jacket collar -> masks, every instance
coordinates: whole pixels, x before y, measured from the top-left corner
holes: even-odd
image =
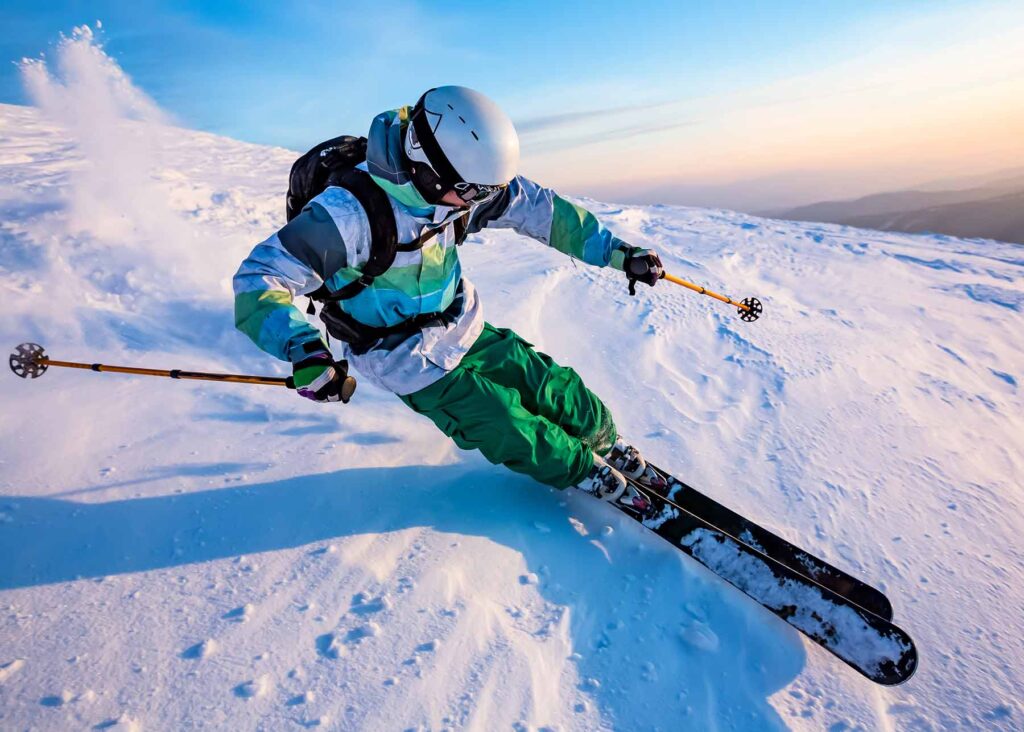
[[[410,107],[404,107],[379,114],[373,119],[367,138],[367,170],[378,185],[389,195],[414,215],[434,219],[434,208],[447,208],[431,206],[417,191],[404,167],[403,135],[409,119]]]

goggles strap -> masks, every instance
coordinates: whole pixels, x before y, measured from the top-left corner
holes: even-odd
[[[428,112],[425,108],[425,97],[434,89],[430,89],[421,96],[414,108],[411,120],[415,133],[416,140],[419,144],[427,158],[431,167],[438,176],[445,190],[453,190],[456,183],[464,182],[444,153],[433,132],[428,117]]]

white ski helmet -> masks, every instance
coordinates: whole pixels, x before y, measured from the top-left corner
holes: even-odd
[[[519,160],[519,138],[510,118],[493,100],[470,88],[459,86],[443,86],[426,91],[414,107],[405,144],[405,152],[412,164],[426,162],[438,180],[430,182],[431,194],[457,190],[461,193],[468,187],[482,189],[483,194],[490,188],[507,185],[516,174]],[[424,188],[422,177],[414,174],[420,188]]]

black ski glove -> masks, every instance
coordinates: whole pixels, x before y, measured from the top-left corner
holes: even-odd
[[[661,279],[665,277],[665,271],[659,255],[652,250],[635,247],[626,256],[623,265],[623,269],[629,281],[629,295],[635,295],[635,284],[639,281],[653,287]]]
[[[348,364],[346,360],[336,361],[330,352],[314,342],[305,356],[299,361],[293,364],[293,382],[297,392],[301,396],[320,403],[340,401],[344,403],[348,403],[356,387],[356,380],[348,374]]]

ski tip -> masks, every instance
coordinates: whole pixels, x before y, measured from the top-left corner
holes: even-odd
[[[894,616],[894,610],[887,596],[879,592],[876,597],[875,600],[878,604],[881,611],[880,616],[892,623]]]
[[[904,653],[898,661],[882,664],[877,675],[868,676],[875,682],[885,686],[894,686],[902,684],[910,680],[916,672],[918,667],[918,655],[915,647],[911,641],[910,648]]]

